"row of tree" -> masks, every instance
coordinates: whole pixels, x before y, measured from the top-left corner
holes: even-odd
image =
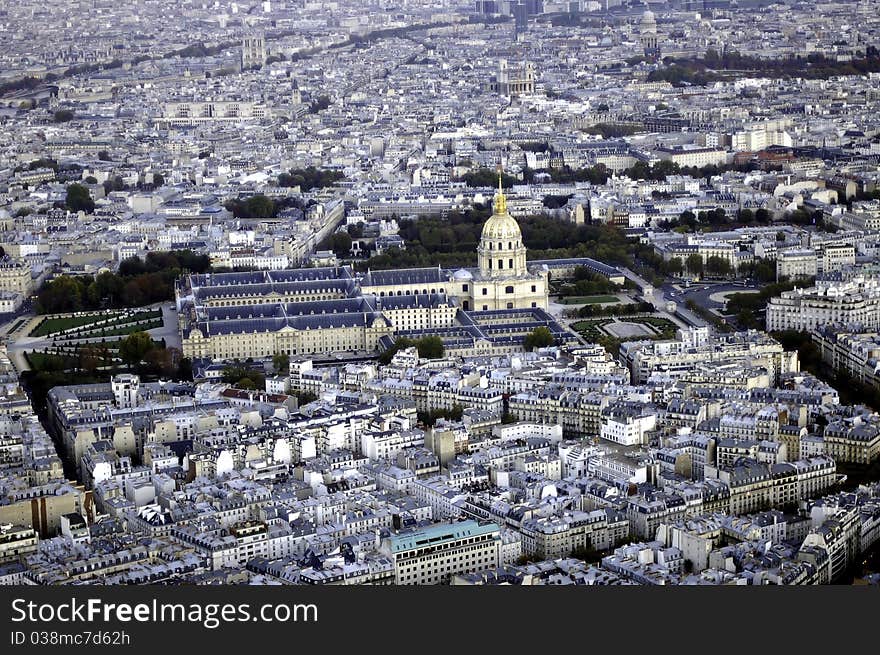
[[[667,81],[675,86],[696,85],[702,86],[731,77],[752,77],[826,79],[832,77],[850,75],[864,75],[880,71],[880,58],[876,46],[868,46],[863,56],[846,61],[839,61],[818,53],[812,53],[805,57],[799,56],[776,59],[765,59],[747,56],[734,52],[719,53],[711,48],[703,58],[663,59],[666,65],[649,73],[648,81]]]
[[[462,265],[472,265],[481,236],[483,225],[491,213],[491,207],[477,206],[463,212],[451,211],[446,218],[434,217],[423,217],[416,220],[400,219],[400,235],[407,244],[407,250],[396,257],[392,264],[404,266],[409,262],[411,266],[438,264],[444,265],[440,256],[445,253],[463,254]],[[609,264],[628,264],[630,260],[626,237],[620,230],[608,225],[577,224],[558,220],[544,215],[518,217],[524,242],[533,258],[541,258],[544,253],[559,256],[580,256],[593,257]],[[380,257],[368,262],[374,268],[378,268]]]
[[[117,273],[105,271],[94,277],[61,275],[45,283],[39,291],[36,306],[37,313],[46,314],[61,313],[140,306],[174,299],[174,282],[183,272],[203,273],[210,270],[210,258],[206,255],[199,255],[189,251],[149,252],[144,260],[137,257],[130,258],[122,262]]]
[[[103,382],[109,381],[110,377],[124,370],[136,372],[146,379],[157,378],[189,381],[193,380],[191,360],[182,356],[180,349],[166,347],[156,343],[145,332],[131,334],[119,342],[117,355],[124,362],[121,368],[114,353],[105,342],[82,345],[71,353],[47,354],[30,358],[31,370],[21,372],[22,383],[29,392],[35,409],[42,413],[46,408],[48,391],[57,386]]]
[[[561,297],[571,296],[586,296],[613,293],[619,290],[619,287],[600,274],[591,272],[583,266],[579,266],[575,268],[574,282],[559,285],[555,292]]]
[[[299,187],[301,192],[305,193],[315,189],[323,189],[334,185],[345,178],[344,174],[340,171],[323,169],[319,169],[313,166],[310,166],[304,169],[292,169],[286,173],[281,173],[278,178],[278,185],[282,187]]]
[[[758,164],[754,162],[742,164],[708,165],[701,167],[682,167],[678,163],[668,160],[663,160],[652,164],[640,160],[620,173],[636,180],[665,181],[669,175],[684,175],[695,178],[701,179],[733,170],[747,172],[758,168]],[[597,164],[593,166],[578,168],[566,166],[543,169],[523,168],[521,179],[505,173],[502,178],[502,187],[509,188],[516,184],[529,183],[539,183],[542,177],[548,176],[554,184],[569,184],[579,182],[588,182],[595,185],[605,185],[613,172],[603,164]],[[470,171],[459,179],[471,187],[498,187],[498,173],[488,168],[479,168]],[[616,135],[606,134],[607,139]]]
[[[641,313],[652,313],[656,310],[650,302],[641,302],[639,303],[634,303],[616,304],[604,306],[599,304],[585,305],[577,310],[577,316],[581,318],[586,318],[608,316],[620,316],[631,315]]]

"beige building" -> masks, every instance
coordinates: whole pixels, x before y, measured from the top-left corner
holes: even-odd
[[[802,278],[810,278],[815,277],[818,271],[818,259],[816,251],[811,248],[793,248],[778,252],[776,263],[776,271],[777,281],[785,279],[792,280]]]
[[[7,562],[18,560],[28,554],[37,550],[39,539],[37,534],[33,528],[20,525],[15,525],[5,524],[0,526],[0,564]]]
[[[843,324],[860,324],[865,330],[875,330],[880,328],[880,282],[872,277],[858,276],[851,280],[839,281],[824,280],[817,282],[815,287],[807,288],[796,288],[770,300],[766,312],[767,331],[781,331],[786,330],[811,331],[828,325]]]
[[[836,461],[867,465],[873,463],[880,455],[880,431],[876,425],[856,419],[851,421],[835,421],[826,426],[823,435],[825,453]]]
[[[627,538],[629,533],[629,522],[625,514],[611,510],[598,509],[590,512],[572,511],[557,517],[535,517],[524,520],[521,526],[523,552],[541,559],[558,559],[572,556],[573,551],[590,549],[601,551],[614,547]]]
[[[22,296],[27,297],[33,292],[34,286],[30,266],[25,262],[7,257],[0,261],[0,291],[7,291],[21,294]]]

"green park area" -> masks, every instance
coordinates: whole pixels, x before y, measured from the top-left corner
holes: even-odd
[[[144,331],[157,328],[162,326],[162,313],[160,309],[141,311],[127,311],[95,313],[47,318],[40,322],[29,336],[37,337],[57,335],[62,338],[71,340],[113,336],[123,336],[139,331]]]
[[[31,332],[29,336],[36,337],[46,336],[74,328],[90,325],[98,321],[107,319],[110,315],[106,313],[97,313],[84,315],[47,318],[40,322]]]
[[[627,341],[673,339],[679,326],[665,318],[654,316],[634,316],[621,319],[610,317],[579,321],[572,324],[571,328],[580,334],[585,340],[602,345],[611,355],[616,355],[619,350],[620,344]],[[628,330],[620,330],[610,326],[626,326],[630,324],[635,324],[643,328],[638,334],[634,333],[629,336],[622,335]],[[616,331],[621,336],[615,336]]]

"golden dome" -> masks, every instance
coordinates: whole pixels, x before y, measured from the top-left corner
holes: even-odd
[[[508,213],[506,203],[506,198],[503,191],[501,174],[499,172],[499,186],[494,201],[494,213],[486,222],[483,227],[481,237],[483,241],[514,241],[518,243],[522,237],[520,227],[514,218]]]
[[[520,228],[516,220],[508,213],[501,214],[495,213],[486,222],[483,227],[481,237],[484,242],[490,241],[511,242],[519,243],[522,237]]]

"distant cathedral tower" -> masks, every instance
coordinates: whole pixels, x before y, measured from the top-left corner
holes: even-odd
[[[645,56],[655,59],[659,58],[660,53],[659,38],[657,32],[657,25],[654,13],[647,9],[640,20],[639,33]]]
[[[266,54],[265,37],[263,34],[252,34],[244,36],[242,44],[241,63],[242,70],[247,70],[255,68],[260,68],[264,66],[267,58]]]
[[[494,81],[490,86],[491,90],[501,95],[512,97],[535,93],[536,81],[535,65],[528,61],[523,61],[519,66],[511,68],[506,59],[500,59],[498,63],[498,71]]]

